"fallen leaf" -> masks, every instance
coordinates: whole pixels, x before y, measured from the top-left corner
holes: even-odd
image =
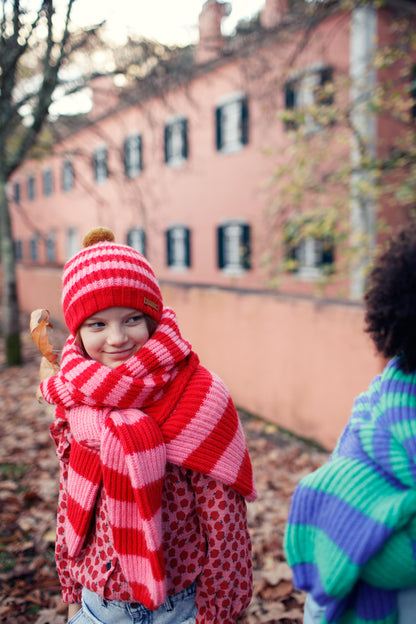
[[[53,352],[53,345],[49,343],[49,338],[47,332],[47,328],[52,328],[53,326],[49,320],[49,311],[45,309],[38,309],[31,312],[30,323],[30,329],[31,337],[41,353],[51,364],[55,364],[57,359],[57,354]]]

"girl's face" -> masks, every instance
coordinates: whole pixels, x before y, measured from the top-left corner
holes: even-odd
[[[122,307],[111,307],[95,314],[88,318],[80,327],[79,334],[84,349],[90,358],[113,369],[123,363],[138,351],[146,342],[150,336],[144,313],[134,309]]]

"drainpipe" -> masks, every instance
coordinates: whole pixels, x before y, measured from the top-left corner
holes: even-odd
[[[376,83],[377,76],[373,61],[377,45],[377,10],[369,5],[353,9],[350,39],[350,72],[351,86],[350,95],[352,107],[352,124],[357,134],[352,138],[351,153],[352,173],[350,183],[350,209],[351,243],[353,247],[360,246],[360,252],[353,258],[350,273],[350,298],[358,300],[363,297],[365,286],[365,270],[371,258],[371,253],[375,247],[376,202],[371,191],[374,187],[374,181],[370,172],[361,170],[361,154],[363,149],[373,158],[376,153],[377,129],[376,115],[369,110],[368,103]],[[360,191],[359,187],[364,181],[369,189],[368,193]]]

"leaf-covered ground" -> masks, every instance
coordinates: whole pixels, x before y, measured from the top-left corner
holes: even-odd
[[[59,585],[55,570],[53,548],[55,533],[55,516],[58,480],[58,465],[48,430],[52,415],[49,407],[37,403],[35,396],[38,380],[39,355],[27,332],[22,334],[26,364],[21,368],[4,368],[4,356],[0,355],[0,556],[0,622],[10,624],[66,624],[66,606],[61,603]],[[251,605],[239,622],[246,624],[301,623],[304,597],[292,587],[290,570],[283,557],[282,540],[291,494],[300,478],[316,468],[327,458],[327,454],[287,435],[258,419],[241,414],[254,467],[259,498],[248,507],[253,549],[255,589]],[[53,340],[60,347],[64,336],[55,328]]]

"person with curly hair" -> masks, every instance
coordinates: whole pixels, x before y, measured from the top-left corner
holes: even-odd
[[[365,298],[365,331],[369,333],[379,353],[388,360],[383,370],[355,400],[350,419],[327,463],[301,480],[294,492],[284,538],[284,547],[287,560],[292,569],[295,587],[307,592],[303,624],[414,624],[416,613],[416,221],[399,231],[376,261],[370,273]]]

